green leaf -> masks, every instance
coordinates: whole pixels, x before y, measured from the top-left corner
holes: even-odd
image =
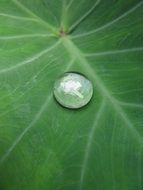
[[[143,185],[143,92],[143,1],[141,0],[87,0],[0,0],[0,190],[7,190],[84,190],[143,190]],[[94,95],[91,102],[85,107],[78,110],[72,110],[61,107],[53,97],[53,86],[56,79],[66,71],[74,71],[82,73],[90,79],[94,86]]]

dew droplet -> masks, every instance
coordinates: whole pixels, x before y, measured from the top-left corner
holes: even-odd
[[[93,86],[90,80],[83,75],[79,73],[73,72],[69,72],[65,73],[60,77],[57,79],[54,85],[54,95],[57,101],[63,106],[67,108],[71,108],[73,109],[80,108],[84,106],[91,100],[93,93]]]

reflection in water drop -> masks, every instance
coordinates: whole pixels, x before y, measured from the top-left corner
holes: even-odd
[[[63,106],[68,108],[72,108],[74,109],[79,108],[84,106],[91,100],[93,93],[93,87],[91,82],[83,75],[78,73],[72,72],[66,72],[68,73],[64,73],[61,77],[56,80],[54,87],[54,95],[57,101]]]

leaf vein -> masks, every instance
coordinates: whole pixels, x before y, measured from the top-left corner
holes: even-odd
[[[132,52],[136,52],[143,51],[143,47],[135,47],[137,48],[124,49],[112,51],[101,52],[93,53],[83,54],[87,57],[98,56],[110,55],[119,54],[129,53]]]
[[[84,55],[79,49],[70,39],[66,38],[65,38],[63,42],[64,42],[63,44],[71,55],[75,54],[79,60],[80,64],[82,64],[82,68],[83,66],[90,74],[94,79],[96,81],[97,87],[101,92],[102,96],[108,100],[111,104],[115,110],[120,116],[128,128],[132,133],[132,134],[140,144],[142,147],[143,143],[143,138],[134,126],[132,122],[129,119],[121,106],[118,102],[109,91],[104,84],[98,75],[91,67],[88,63],[89,62],[85,59]]]
[[[90,15],[99,4],[101,0],[97,0],[96,2],[86,13],[73,24],[69,29],[69,33],[70,33],[83,21],[86,17]]]
[[[29,9],[22,4],[22,3],[17,0],[12,0],[13,3],[22,10],[34,18],[38,20],[36,21],[40,21],[38,22],[40,23],[44,26],[49,29],[53,32],[55,33],[55,28],[52,26],[47,22],[40,17],[34,13]]]
[[[0,74],[9,72],[10,71],[14,70],[20,67],[30,63],[34,63],[32,62],[36,60],[48,52],[56,47],[60,42],[60,39],[58,42],[49,48],[48,46],[48,48],[44,50],[39,53],[38,53],[32,57],[28,59],[27,59],[24,61],[8,68],[7,68],[0,70]]]
[[[79,34],[72,36],[74,37],[70,37],[73,39],[82,37],[87,36],[92,34],[96,34],[95,33],[105,29],[111,26],[124,18],[135,11],[135,10],[141,6],[142,6],[143,2],[142,0],[141,2],[140,2],[129,10],[120,16],[104,25],[96,29],[89,32],[88,32],[81,34],[77,35]]]
[[[50,101],[52,96],[48,96],[45,101],[43,105],[41,107],[37,114],[35,116],[31,123],[28,125],[28,127],[23,130],[23,131],[17,138],[9,148],[6,152],[1,158],[0,160],[0,164],[2,164],[4,162],[14,149],[24,136],[37,122],[41,117],[42,113],[44,112],[48,105]]]
[[[7,17],[14,19],[20,20],[31,21],[35,21],[36,23],[37,19],[32,18],[24,17],[17,16],[4,13],[0,13],[0,16]]]
[[[20,35],[6,36],[0,36],[0,40],[8,40],[17,39],[28,38],[41,37],[52,37],[55,35],[49,34],[22,34],[24,35]]]
[[[104,110],[105,106],[106,105],[104,100],[103,100],[94,121],[93,125],[90,130],[88,137],[87,144],[86,144],[84,156],[83,161],[81,172],[80,177],[79,186],[79,190],[82,190],[83,185],[84,181],[85,174],[89,158],[91,148],[92,144],[92,143],[94,139],[95,132],[97,128],[101,117]]]

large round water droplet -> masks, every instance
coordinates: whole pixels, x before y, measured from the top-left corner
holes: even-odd
[[[84,106],[91,100],[93,93],[93,86],[91,82],[83,75],[78,73],[72,72],[66,72],[68,73],[64,73],[61,77],[56,80],[54,87],[54,95],[57,101],[63,106],[68,108],[72,108],[74,109],[79,108]]]

